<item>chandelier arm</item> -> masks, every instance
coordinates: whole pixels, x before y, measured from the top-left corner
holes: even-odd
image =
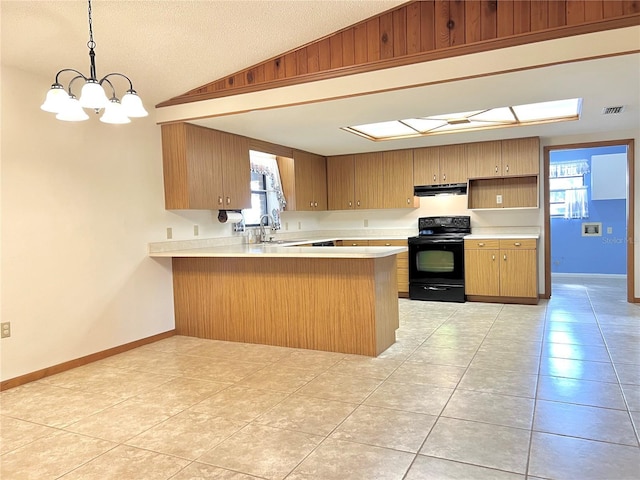
[[[78,79],[82,78],[86,81],[88,79],[81,74],[82,73],[76,72],[80,74],[71,79],[68,85],[68,90],[69,96],[73,96],[71,88],[74,81],[75,81]],[[72,69],[67,69],[70,70]]]
[[[99,83],[101,86],[103,82],[107,83],[111,88],[112,93],[112,97],[110,98],[116,98],[116,93],[114,85],[106,78],[108,77],[105,77],[99,81]]]
[[[69,68],[68,68],[60,70],[56,75],[55,78],[55,82],[56,84],[60,84],[58,80],[59,80],[59,76],[63,73],[68,72],[73,72],[77,74],[78,76],[73,78],[72,81],[79,77],[82,77],[86,82],[87,78],[82,73],[77,70]]]
[[[108,77],[113,76],[119,76],[124,78],[129,82],[130,90],[134,90],[133,89],[132,81],[125,75],[117,72],[113,72],[106,75],[99,81],[100,84],[105,81],[109,82],[113,89],[113,85],[107,80]]]

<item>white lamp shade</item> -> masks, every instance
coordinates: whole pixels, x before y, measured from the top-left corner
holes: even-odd
[[[104,112],[100,119],[100,121],[104,123],[117,124],[123,124],[130,123],[131,121],[124,112],[122,106],[118,100],[114,98],[109,101],[104,110]]]
[[[69,95],[64,89],[59,86],[52,86],[48,92],[45,99],[44,103],[39,107],[44,111],[54,113],[60,113],[64,108],[66,103],[69,99]]]
[[[87,108],[98,109],[104,108],[109,102],[104,90],[100,84],[94,80],[89,79],[84,85],[81,91],[81,95],[79,100],[81,107]]]
[[[84,121],[90,118],[85,111],[84,111],[79,102],[74,96],[68,97],[62,109],[56,116],[57,119],[65,121]]]
[[[121,103],[122,108],[126,116],[133,118],[144,117],[148,116],[148,112],[145,109],[140,98],[135,91],[129,90],[123,97]]]

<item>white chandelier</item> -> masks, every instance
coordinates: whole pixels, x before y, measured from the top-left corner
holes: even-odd
[[[62,69],[56,75],[55,80],[47,94],[44,102],[41,106],[42,110],[56,114],[57,119],[67,121],[84,121],[90,117],[82,108],[93,109],[97,113],[103,110],[100,121],[105,123],[118,124],[130,123],[130,118],[143,117],[148,115],[129,78],[121,73],[110,73],[98,80],[96,73],[94,48],[97,46],[93,39],[91,0],[88,1],[89,40],[87,44],[90,58],[90,76],[87,77],[75,69]],[[114,84],[108,79],[116,76],[122,77],[128,81],[129,87],[121,101],[117,98]],[[72,86],[77,79],[81,79],[85,82],[82,88],[79,100],[72,92]],[[67,72],[72,72],[76,74],[69,82],[66,89],[59,81],[60,75]],[[107,84],[111,91],[111,97],[108,99],[102,84]]]

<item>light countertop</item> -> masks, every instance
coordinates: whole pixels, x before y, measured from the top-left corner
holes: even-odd
[[[524,233],[522,234],[471,234],[464,237],[465,240],[477,240],[498,239],[503,239],[507,240],[510,239],[539,239],[539,234]]]
[[[296,243],[308,243],[308,241],[299,242],[293,241],[290,243],[269,245],[261,244],[244,244],[175,250],[149,253],[151,257],[172,257],[186,258],[193,257],[230,258],[272,258],[283,257],[306,258],[379,258],[406,252],[406,247],[391,246],[331,247],[295,246]],[[314,238],[314,242],[320,241]]]

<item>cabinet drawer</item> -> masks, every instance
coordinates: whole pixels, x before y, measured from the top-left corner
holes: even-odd
[[[404,254],[398,254],[396,258],[397,258],[397,265],[398,269],[408,269],[408,256],[405,252]]]
[[[502,238],[500,241],[500,249],[536,249],[536,245],[537,241],[536,239],[511,239],[507,240]]]
[[[477,240],[465,240],[464,245],[465,249],[496,249],[500,248],[500,240],[496,239],[481,239]]]
[[[370,246],[402,246],[406,247],[407,245],[407,240],[370,240],[369,243]]]
[[[342,240],[342,246],[369,246],[370,244],[369,240]]]

